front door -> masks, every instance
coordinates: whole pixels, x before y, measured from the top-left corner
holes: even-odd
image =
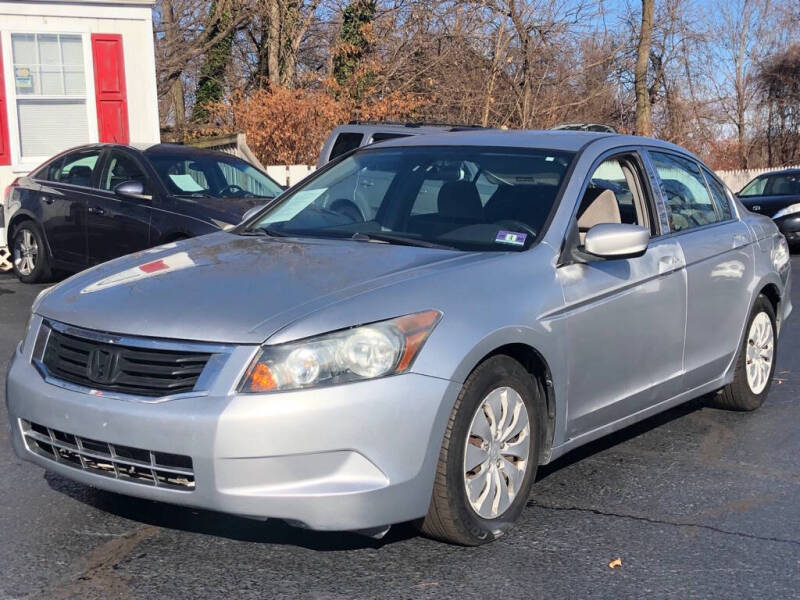
[[[577,224],[581,239],[592,226],[605,222],[637,224],[649,228],[654,235],[645,254],[636,258],[597,260],[558,267],[558,273],[566,303],[564,315],[568,339],[568,372],[567,425],[569,438],[576,437],[608,424],[667,399],[677,393],[682,373],[682,357],[686,319],[686,281],[680,244],[668,236],[658,236],[650,190],[642,176],[645,171],[639,154],[632,152],[607,158],[593,172],[577,214]]]
[[[143,182],[146,194],[150,192],[151,187],[143,169],[133,156],[119,149],[111,149],[107,154],[98,184],[98,188],[89,201],[87,222],[89,258],[92,264],[103,262],[124,255],[148,248],[150,243],[151,200],[125,197],[116,194],[113,189],[121,183],[133,180]]]

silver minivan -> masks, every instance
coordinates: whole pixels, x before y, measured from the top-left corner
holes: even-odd
[[[324,530],[356,530],[380,537],[395,522],[414,521],[429,536],[461,544],[481,544],[504,534],[523,510],[538,468],[578,446],[705,393],[715,405],[736,410],[758,409],[770,391],[778,333],[791,310],[789,253],[786,242],[770,219],[746,211],[706,166],[681,147],[650,139],[602,133],[481,131],[401,138],[361,149],[325,167],[232,230],[159,247],[96,266],[42,293],[34,304],[27,332],[10,364],[6,396],[15,453],[65,477],[118,493],[259,518],[279,518],[298,526]],[[390,175],[387,186],[373,186],[375,213],[360,219],[329,209],[332,191],[375,172]]]

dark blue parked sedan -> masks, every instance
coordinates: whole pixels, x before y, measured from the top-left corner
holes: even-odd
[[[771,217],[775,222],[790,244],[798,245],[800,241],[800,169],[788,169],[766,173],[759,176],[750,181],[737,195],[743,204],[750,210]]]
[[[239,222],[248,209],[262,205],[282,192],[281,186],[251,164],[228,154],[178,145],[125,146],[113,144],[94,144],[74,148],[58,155],[27,176],[17,179],[6,191],[7,235],[15,273],[24,282],[46,281],[52,270],[76,271],[104,261],[157,245],[209,233]]]

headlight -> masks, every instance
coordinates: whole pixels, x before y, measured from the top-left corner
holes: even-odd
[[[441,317],[440,311],[431,310],[384,321],[356,327],[295,342],[273,346],[263,346],[246,373],[239,387],[239,392],[267,392],[337,384],[386,376],[407,371]]]
[[[776,236],[776,241],[771,253],[771,259],[776,270],[780,272],[787,266],[790,260],[790,252],[786,238],[782,235]]]
[[[791,214],[800,213],[800,203],[796,203],[786,207],[776,212],[773,216],[773,220],[781,217],[786,216]]]

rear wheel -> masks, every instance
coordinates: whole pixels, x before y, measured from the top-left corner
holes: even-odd
[[[35,283],[47,280],[50,276],[50,270],[49,259],[43,237],[33,221],[24,221],[14,229],[11,244],[11,259],[14,271],[18,278],[24,283]]]
[[[776,322],[773,306],[765,296],[761,295],[757,299],[748,320],[743,346],[739,354],[733,382],[726,386],[712,401],[713,406],[729,410],[751,411],[760,407],[768,395],[775,367],[776,349]]]
[[[511,527],[525,506],[539,460],[539,445],[542,428],[541,390],[522,365],[508,356],[499,355],[490,358],[476,368],[466,381],[450,417],[440,454],[429,511],[421,525],[422,532],[440,540],[465,545],[479,545],[500,537]]]

